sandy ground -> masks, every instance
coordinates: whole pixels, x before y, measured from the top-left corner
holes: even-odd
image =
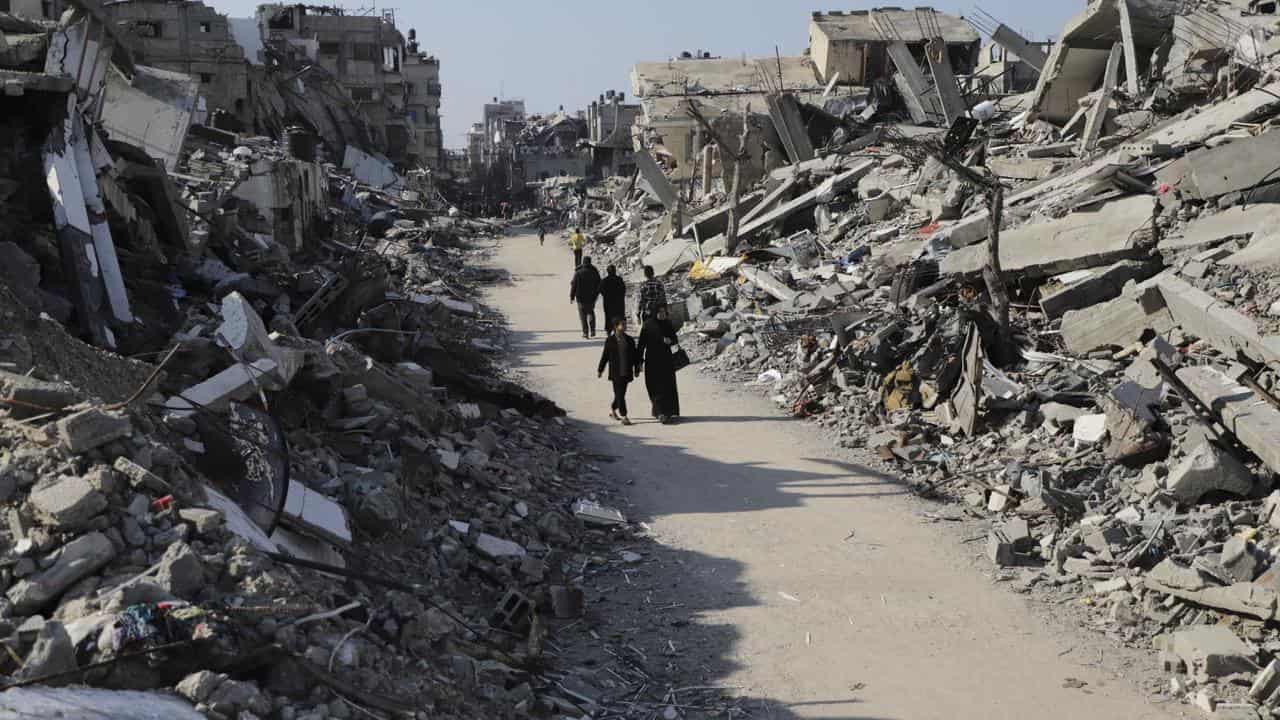
[[[679,374],[684,423],[669,427],[652,422],[643,383],[633,384],[629,397],[636,426],[622,427],[608,419],[610,385],[595,375],[602,339],[583,341],[568,294],[573,258],[557,239],[540,248],[535,235],[505,238],[493,261],[512,273],[512,283],[492,290],[489,301],[508,317],[517,372],[567,410],[574,425],[595,451],[622,457],[606,469],[629,487],[630,514],[649,523],[661,549],[652,565],[648,603],[693,608],[689,626],[668,631],[678,642],[694,644],[703,657],[704,681],[738,687],[768,711],[759,717],[898,719],[1078,718],[1144,720],[1175,717],[1180,708],[1152,704],[1134,681],[1156,664],[1149,647],[1126,652],[1055,621],[1059,610],[1038,606],[998,585],[974,563],[983,543],[962,544],[944,529],[921,521],[924,507],[897,479],[844,459],[807,424],[784,418],[752,390],[725,386],[691,368]]]

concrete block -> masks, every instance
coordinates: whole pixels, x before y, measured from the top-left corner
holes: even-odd
[[[1249,696],[1256,701],[1261,702],[1272,695],[1280,684],[1280,661],[1273,659],[1267,666],[1256,675],[1249,691]]]
[[[53,565],[41,572],[20,581],[12,586],[6,594],[19,614],[30,614],[46,607],[74,584],[94,573],[109,563],[116,556],[116,550],[110,540],[103,533],[94,532],[82,536],[62,547]]]
[[[128,417],[120,413],[111,413],[95,408],[89,408],[59,420],[56,426],[61,445],[70,452],[79,454],[132,434],[132,425]]]
[[[279,365],[272,359],[261,359],[248,364],[237,364],[186,390],[178,397],[169,398],[164,407],[178,416],[190,416],[195,414],[195,406],[218,412],[225,411],[231,403],[244,401],[254,396],[258,390],[274,391],[282,388],[277,372]]]
[[[1189,453],[1182,463],[1172,470],[1166,481],[1166,491],[1181,503],[1189,505],[1197,504],[1206,495],[1223,493],[1246,498],[1252,493],[1254,482],[1252,475],[1238,460],[1211,443],[1202,442]]]
[[[1073,429],[1073,439],[1077,446],[1087,446],[1100,444],[1105,438],[1107,434],[1107,414],[1090,414],[1076,418]]]
[[[481,533],[476,540],[476,549],[483,555],[491,559],[496,559],[506,557],[523,557],[527,555],[526,550],[517,543],[490,535]]]
[[[1197,627],[1175,632],[1169,637],[1168,650],[1184,662],[1190,674],[1199,682],[1207,682],[1215,678],[1241,673],[1252,673],[1258,670],[1252,659],[1257,655],[1226,626],[1215,625]]]
[[[1104,204],[1095,211],[1074,213],[1048,222],[1031,224],[1001,232],[1000,257],[1003,272],[1027,278],[1043,278],[1075,270],[1097,267],[1140,256],[1143,252],[1139,249],[1142,233],[1148,231],[1154,208],[1153,200],[1146,196],[1134,196]],[[939,265],[941,274],[978,275],[986,263],[988,251],[984,243],[958,249],[946,256]]]
[[[1172,319],[1164,304],[1163,296],[1156,288],[1139,285],[1132,295],[1125,293],[1113,300],[1084,309],[1065,312],[1061,325],[1061,334],[1068,351],[1082,355],[1102,348],[1113,347],[1126,347],[1140,340],[1149,329],[1158,333],[1165,332],[1173,328]]]
[[[1248,388],[1237,383],[1218,371],[1207,367],[1189,367],[1177,371],[1177,375],[1200,400],[1219,414],[1228,429],[1274,472],[1280,472],[1280,444],[1275,441],[1280,437],[1280,410],[1271,405]]]
[[[1120,296],[1125,285],[1131,281],[1144,281],[1158,274],[1161,269],[1160,263],[1148,261],[1122,261],[1108,267],[1092,271],[1088,277],[1042,297],[1039,304],[1047,317],[1056,318],[1071,310],[1089,308]]]
[[[167,481],[128,458],[120,457],[114,463],[114,469],[126,477],[133,488],[145,490],[157,495],[165,495],[172,492],[172,487]]]
[[[82,400],[81,394],[69,384],[43,381],[29,376],[0,371],[0,396],[17,402],[7,406],[13,418],[22,419],[42,414],[51,410],[61,410]]]
[[[73,476],[62,478],[32,492],[30,498],[32,506],[42,523],[57,530],[68,530],[82,527],[105,510],[109,504],[106,497],[83,478]]]
[[[1172,275],[1161,275],[1155,283],[1173,320],[1189,334],[1208,341],[1225,354],[1234,357],[1238,350],[1259,363],[1268,364],[1280,361],[1280,352],[1260,335],[1254,322],[1225,303]]]
[[[287,524],[297,525],[300,529],[314,533],[341,544],[351,544],[353,538],[346,510],[336,502],[298,482],[291,480],[286,498],[283,514]]]

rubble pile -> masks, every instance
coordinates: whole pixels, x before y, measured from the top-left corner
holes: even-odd
[[[609,565],[600,558],[633,529],[611,506],[605,476],[579,448],[554,403],[505,379],[495,363],[505,331],[475,298],[478,285],[501,280],[474,242],[502,234],[502,225],[464,217],[417,174],[402,175],[371,153],[348,154],[344,167],[319,163],[289,138],[254,137],[191,123],[170,163],[96,125],[103,77],[67,78],[80,64],[55,56],[88,32],[107,33],[94,2],[82,2],[56,23],[31,23],[0,14],[9,60],[0,136],[0,396],[0,711],[41,717],[93,707],[114,717],[311,718],[388,717],[582,717],[595,702],[545,679],[555,660],[542,647],[550,617],[579,618],[584,577]],[[100,70],[146,74],[120,44],[88,45]]]
[[[1280,540],[1276,327],[1280,311],[1275,144],[1280,113],[1280,26],[1270,10],[1239,1],[1171,2],[1095,2],[1069,24],[1041,71],[1036,91],[967,102],[968,112],[921,126],[911,98],[878,97],[843,109],[775,90],[764,108],[709,117],[688,100],[703,145],[692,170],[672,158],[660,128],[650,128],[630,182],[611,181],[609,201],[588,204],[593,255],[633,273],[651,265],[666,281],[673,316],[707,371],[757,386],[787,412],[825,426],[847,447],[863,449],[908,478],[920,495],[952,498],[992,524],[986,550],[998,573],[1024,590],[1079,596],[1097,610],[1098,624],[1126,643],[1153,643],[1174,678],[1169,693],[1219,718],[1280,717],[1280,637],[1276,626]]]

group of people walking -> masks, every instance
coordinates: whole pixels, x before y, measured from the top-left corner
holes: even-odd
[[[626,397],[630,384],[643,374],[654,417],[664,424],[675,422],[681,415],[676,374],[687,361],[687,355],[680,349],[674,327],[670,322],[664,286],[650,266],[644,268],[645,280],[640,289],[636,316],[641,328],[638,338],[629,335],[626,311],[627,286],[614,265],[609,265],[603,278],[588,256],[584,255],[586,240],[576,228],[569,240],[575,256],[575,269],[570,286],[570,302],[577,305],[583,339],[596,338],[596,303],[602,299],[607,333],[597,370],[598,377],[607,377],[614,387],[609,416],[625,425],[631,424]]]

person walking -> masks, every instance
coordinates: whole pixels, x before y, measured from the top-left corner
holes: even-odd
[[[540,246],[545,245],[546,227],[546,223],[540,223],[538,229],[538,234]]]
[[[601,283],[601,277],[588,256],[584,257],[580,266],[575,272],[571,282],[570,295],[570,303],[577,303],[582,327],[583,339],[596,336],[596,326],[595,305],[600,293]]]
[[[658,308],[666,309],[667,301],[665,287],[662,281],[656,277],[653,267],[646,265],[643,270],[646,279],[640,289],[638,308],[638,319],[642,325],[655,316]]]
[[[631,425],[626,402],[626,395],[629,384],[639,375],[639,354],[635,340],[626,333],[626,319],[620,315],[611,320],[613,331],[605,341],[598,369],[598,377],[602,377],[606,367],[608,371],[608,378],[613,387],[613,398],[610,415],[614,420],[620,420],[623,425]]]
[[[672,424],[680,415],[678,389],[672,348],[677,346],[677,339],[664,306],[657,309],[654,315],[644,323],[638,340],[639,362],[644,374],[646,388],[652,404],[653,415],[663,424]]]
[[[626,312],[625,308],[626,300],[626,285],[622,278],[618,275],[616,266],[611,264],[607,267],[606,275],[601,284],[601,295],[603,303],[604,319],[611,327],[618,318],[625,318]]]
[[[582,233],[580,229],[576,227],[570,237],[570,244],[574,254],[574,260],[575,268],[582,265],[583,255],[587,242],[586,238]]]

